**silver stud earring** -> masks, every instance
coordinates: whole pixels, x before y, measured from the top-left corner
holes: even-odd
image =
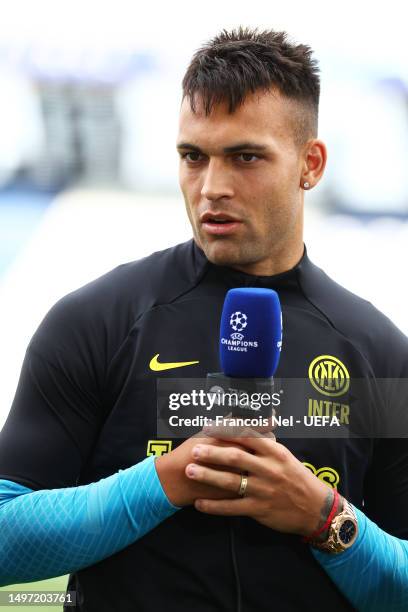
[[[304,189],[308,189],[310,186],[309,182],[305,181],[307,182],[304,182],[303,187]]]

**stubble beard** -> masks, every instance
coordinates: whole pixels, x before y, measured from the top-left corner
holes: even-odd
[[[251,267],[257,264],[266,258],[270,257],[273,252],[276,245],[272,240],[267,241],[265,236],[257,234],[251,227],[245,224],[246,235],[242,236],[227,236],[207,237],[200,227],[199,220],[195,218],[188,204],[188,201],[185,196],[185,202],[187,214],[193,231],[193,236],[196,243],[205,254],[208,260],[215,265],[244,270],[247,266]],[[276,235],[275,228],[271,228],[270,235]]]
[[[236,237],[217,237],[213,240],[209,240],[200,237],[196,237],[196,241],[205,254],[208,260],[212,263],[216,265],[235,268],[239,268],[249,266],[257,263],[265,257],[264,249],[256,240],[244,239],[240,240]]]

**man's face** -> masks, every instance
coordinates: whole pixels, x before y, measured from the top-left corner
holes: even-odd
[[[275,91],[259,92],[248,95],[243,104],[231,115],[225,102],[215,106],[207,117],[198,99],[195,114],[191,111],[189,98],[185,98],[181,106],[178,140],[178,149],[180,156],[180,184],[195,239],[212,263],[236,268],[251,274],[275,274],[295,265],[303,253],[302,229],[303,211],[303,197],[301,187],[301,175],[305,160],[301,149],[294,141],[291,113],[295,112],[295,104]]]

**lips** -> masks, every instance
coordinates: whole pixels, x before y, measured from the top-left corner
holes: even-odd
[[[202,223],[209,222],[238,222],[239,220],[232,216],[226,213],[219,212],[213,213],[207,211],[201,215],[200,220]]]
[[[207,233],[213,235],[228,235],[234,233],[238,229],[242,222],[231,215],[222,212],[212,213],[207,211],[201,215],[200,220],[203,230]]]

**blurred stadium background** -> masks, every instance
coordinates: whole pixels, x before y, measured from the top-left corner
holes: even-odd
[[[12,401],[26,345],[45,313],[60,296],[120,264],[191,237],[177,185],[177,157],[174,147],[180,98],[180,81],[193,50],[222,28],[245,25],[288,30],[293,39],[312,45],[322,68],[320,135],[329,145],[329,165],[322,184],[306,196],[306,244],[313,260],[344,286],[371,301],[408,334],[408,316],[404,301],[408,234],[408,70],[403,3],[389,0],[386,5],[346,1],[337,6],[318,0],[313,3],[216,2],[211,0],[199,5],[181,0],[176,4],[157,1],[142,5],[123,0],[102,3],[91,0],[64,2],[15,0],[1,11],[0,33],[0,429],[4,423]],[[36,588],[65,588],[66,577],[35,584]]]

